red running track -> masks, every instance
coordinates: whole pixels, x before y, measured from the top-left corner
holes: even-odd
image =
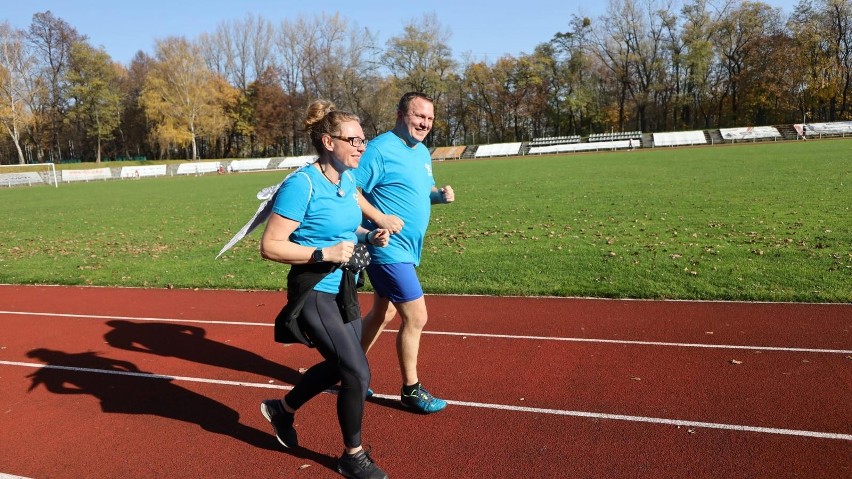
[[[852,478],[852,304],[834,305],[426,296],[431,318],[419,354],[421,378],[433,393],[451,402],[445,411],[428,417],[409,413],[398,407],[399,370],[395,359],[393,331],[382,336],[369,357],[377,396],[366,406],[364,440],[390,477],[455,478],[687,478]],[[282,450],[259,411],[260,400],[282,396],[303,370],[318,361],[318,352],[301,346],[284,347],[272,341],[271,322],[285,300],[282,292],[0,286],[0,474],[32,478],[154,478],[339,477],[333,468],[342,449],[332,394],[323,394],[299,411],[296,424],[303,449]],[[365,311],[370,307],[370,295],[360,297]]]

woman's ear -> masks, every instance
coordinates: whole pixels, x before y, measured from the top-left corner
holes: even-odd
[[[322,143],[326,150],[330,151],[330,152],[334,150],[334,143],[332,139],[329,135],[323,135],[322,138]]]

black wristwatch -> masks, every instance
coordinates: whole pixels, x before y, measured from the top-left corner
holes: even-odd
[[[324,256],[322,250],[323,249],[317,248],[312,254],[311,258],[314,263],[319,263],[324,261]]]

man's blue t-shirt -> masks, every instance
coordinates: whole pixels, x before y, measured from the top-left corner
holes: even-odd
[[[311,164],[292,173],[285,178],[276,196],[272,211],[284,217],[300,223],[290,237],[290,241],[305,246],[320,248],[331,246],[343,241],[357,242],[356,230],[362,218],[362,213],[357,201],[357,192],[353,175],[347,171],[341,175],[340,189],[332,183]],[[343,272],[338,269],[328,275],[315,286],[314,290],[334,294],[338,294]],[[343,197],[338,194],[339,190],[344,192]]]
[[[425,233],[429,223],[431,208],[430,194],[435,184],[433,178],[431,157],[427,148],[421,142],[412,148],[390,130],[371,140],[360,160],[358,168],[354,170],[356,181],[367,201],[383,213],[394,215],[402,219],[404,224],[401,232],[392,236],[387,246],[382,248],[370,247],[371,262],[378,264],[409,263],[419,265]],[[377,226],[366,220],[365,227],[371,230]]]

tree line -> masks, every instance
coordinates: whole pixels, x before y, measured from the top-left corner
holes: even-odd
[[[504,56],[490,62],[464,54],[458,60],[449,45],[451,34],[434,14],[412,20],[381,46],[373,33],[337,13],[273,21],[254,15],[221,23],[215,30],[191,39],[179,36],[158,39],[151,54],[139,51],[128,65],[119,64],[71,25],[47,11],[34,14],[26,29],[0,22],[0,163],[87,161],[130,158],[165,159],[234,158],[309,154],[309,146],[300,130],[301,114],[312,99],[326,98],[358,114],[369,137],[393,126],[396,101],[405,90],[423,91],[436,99],[436,123],[427,143],[435,146],[524,141],[547,136],[580,135],[613,131],[667,131],[849,119],[852,78],[852,0],[803,0],[789,13],[759,1],[725,0],[609,0],[604,14],[594,19],[576,16],[565,19],[565,31],[555,32],[530,52]]]

